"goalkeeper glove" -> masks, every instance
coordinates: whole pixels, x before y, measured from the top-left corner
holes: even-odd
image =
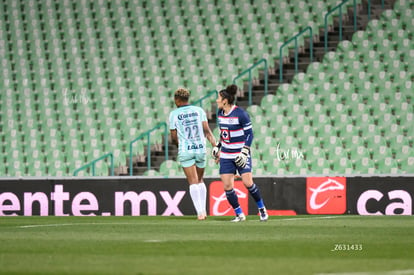
[[[221,144],[219,141],[214,148],[213,148],[211,153],[213,158],[216,160],[219,158],[219,154],[221,146]]]
[[[239,167],[244,169],[247,164],[250,153],[250,149],[246,146],[244,146],[241,151],[236,157],[235,160],[235,164]]]

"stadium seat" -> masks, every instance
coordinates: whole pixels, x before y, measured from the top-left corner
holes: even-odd
[[[150,170],[146,170],[143,175],[146,176],[152,176],[150,177],[156,176],[160,176],[160,174],[157,170],[151,169]]]
[[[374,174],[376,171],[375,165],[374,161],[367,157],[361,157],[363,158],[356,159],[353,163],[353,167],[354,173],[363,174]]]
[[[173,1],[130,4],[117,1],[108,6],[102,0],[92,4],[84,2],[72,5],[67,1],[47,1],[34,8],[15,1],[2,1],[11,10],[0,9],[0,16],[9,22],[0,21],[0,57],[2,64],[0,88],[4,92],[0,95],[1,109],[1,140],[13,147],[5,151],[4,163],[15,163],[16,172],[6,170],[10,174],[29,175],[43,171],[50,175],[70,175],[79,162],[86,162],[108,150],[116,152],[118,166],[125,161],[127,143],[160,121],[166,121],[173,106],[172,91],[179,86],[187,86],[193,93],[193,101],[204,95],[206,91],[219,88],[260,57],[277,60],[281,43],[308,25],[316,28],[323,26],[324,14],[337,3],[321,0],[311,4],[307,1],[290,2],[242,3],[236,7],[232,1],[203,1],[181,5]],[[403,0],[397,0],[392,10],[387,10],[376,20],[372,20],[366,30],[356,32],[350,41],[341,42],[337,51],[329,52],[322,61],[311,64],[305,73],[299,73],[291,84],[284,84],[263,98],[259,107],[264,111],[257,115],[258,106],[248,110],[257,123],[262,122],[270,128],[256,126],[258,140],[267,140],[259,134],[295,137],[302,144],[307,138],[297,137],[309,135],[310,139],[329,139],[328,131],[333,131],[344,139],[363,133],[376,134],[384,133],[389,125],[392,136],[404,134],[410,136],[412,120],[412,80],[414,50],[412,46],[412,2]],[[384,102],[371,99],[372,92],[383,93],[383,88],[390,91]],[[133,155],[144,155],[144,143],[138,142],[134,147]],[[36,158],[36,169],[31,168],[27,159],[30,155]],[[294,167],[289,163],[283,167],[285,173],[291,173]],[[358,118],[368,114],[371,118],[369,124]],[[318,110],[311,107],[303,108],[303,102],[313,103]],[[151,144],[160,143],[160,135],[155,135]],[[398,92],[403,95],[399,100],[389,94]],[[210,104],[206,103],[205,110],[214,111]],[[54,154],[55,147],[61,149],[61,154]],[[334,20],[331,16],[328,23],[331,27]],[[100,171],[103,175],[107,169],[103,167]],[[289,49],[281,54],[286,57]],[[265,152],[259,146],[256,151]],[[65,94],[70,101],[66,103]],[[300,120],[296,125],[295,118]]]
[[[408,156],[408,158],[400,160],[401,169],[401,173],[409,174],[413,173],[413,169],[412,168],[414,165],[414,157]]]
[[[161,175],[167,177],[173,176],[177,176],[181,175],[181,166],[176,161],[172,160],[166,160],[161,163],[159,172],[160,174]]]
[[[215,163],[215,160],[211,158],[208,158],[205,170],[205,174],[217,176],[219,175],[219,165]]]
[[[249,106],[248,106],[246,110],[250,116],[264,116],[264,110],[260,107],[262,106],[256,105],[251,105]]]

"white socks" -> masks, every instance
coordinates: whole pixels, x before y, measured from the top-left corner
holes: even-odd
[[[195,208],[197,213],[197,215],[206,215],[206,197],[207,193],[205,183],[203,182],[201,183],[195,184],[191,184],[189,188],[190,194],[191,197]]]
[[[206,216],[207,215],[206,208],[206,201],[207,191],[206,186],[204,182],[202,182],[198,184],[199,186],[200,202],[202,213],[202,214]]]

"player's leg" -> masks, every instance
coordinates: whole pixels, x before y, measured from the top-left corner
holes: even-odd
[[[238,200],[238,197],[234,189],[234,176],[235,168],[233,160],[224,159],[220,159],[220,174],[227,200],[232,207],[236,215],[236,217],[231,221],[236,222],[244,221],[246,219]]]
[[[198,177],[197,183],[199,194],[199,198],[201,210],[201,214],[198,218],[201,220],[206,219],[207,215],[206,206],[207,195],[207,191],[206,186],[203,179],[206,163],[206,155],[204,154],[197,154],[196,159],[196,165],[197,179]]]
[[[195,208],[198,216],[199,217],[203,215],[203,209],[202,204],[200,198],[200,193],[198,183],[198,179],[196,167],[197,166],[193,165],[188,167],[183,167],[184,172],[187,178],[187,180],[189,184],[189,191]]]
[[[188,167],[183,167],[183,170],[189,184],[192,185],[197,184],[198,182],[198,177],[196,168],[195,164]]]
[[[203,209],[200,200],[200,193],[198,185],[198,176],[194,156],[186,155],[181,155],[180,157],[179,155],[179,160],[183,168],[183,170],[189,184],[189,188],[190,196],[192,200],[198,216],[199,217],[204,214],[203,213]]]
[[[232,207],[235,213],[236,217],[232,220],[230,221],[234,222],[238,222],[243,221],[246,219],[238,200],[238,197],[235,190],[234,189],[234,174],[221,174],[221,179],[224,185],[224,188],[227,200]]]
[[[207,193],[206,186],[203,180],[204,168],[201,168],[196,166],[197,179],[197,183],[193,185],[196,186],[198,191],[198,200],[200,204],[200,214],[199,214],[197,219],[202,220],[206,219],[207,215],[206,206],[206,201]]]
[[[260,216],[260,220],[263,221],[267,221],[268,217],[268,216],[260,191],[259,187],[255,184],[253,180],[252,173],[250,172],[244,172],[246,173],[241,173],[242,182],[248,190],[251,196],[252,196],[256,203],[259,210]]]

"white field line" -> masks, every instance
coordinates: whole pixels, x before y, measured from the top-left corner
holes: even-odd
[[[17,226],[17,228],[31,228],[54,227],[75,226],[90,225],[146,225],[144,224],[149,225],[159,224],[156,222],[146,222],[126,223],[118,222],[114,223],[106,222],[90,222],[88,223],[67,223],[45,224],[36,224]],[[272,220],[268,220],[271,222],[296,221],[310,220],[321,219],[331,219],[348,217],[355,217],[353,216],[310,216],[312,217],[302,218],[291,218]],[[212,221],[215,222],[221,223],[225,221]],[[249,220],[249,222],[252,221],[256,221],[254,220]]]
[[[349,218],[352,217],[356,217],[354,216],[309,216],[311,217],[303,218],[293,218],[279,219],[274,221],[289,221],[306,220],[325,219],[345,218],[345,217]]]
[[[51,227],[55,227],[72,226],[91,225],[138,225],[147,224],[145,225],[152,224],[159,224],[157,223],[151,223],[145,222],[147,223],[115,223],[104,222],[100,223],[70,223],[50,224],[37,224],[29,225],[17,226],[17,228],[32,228]]]
[[[336,273],[318,273],[314,275],[413,275],[414,273],[414,269],[409,269],[407,270],[395,270],[379,272],[354,272]]]

